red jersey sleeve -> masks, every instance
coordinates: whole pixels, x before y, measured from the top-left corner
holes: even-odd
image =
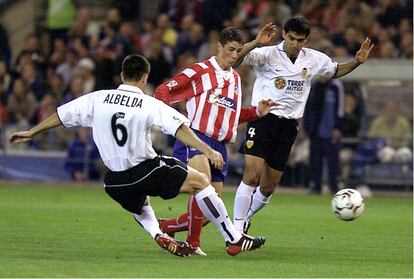
[[[195,96],[195,94],[192,86],[192,82],[198,75],[198,73],[195,66],[191,66],[193,67],[188,68],[179,74],[167,80],[156,88],[154,93],[154,97],[160,100],[169,105],[178,102],[186,100],[191,97]]]
[[[247,108],[241,108],[239,119],[239,124],[246,122],[255,120],[259,118],[256,111],[257,107],[255,106],[251,106]]]

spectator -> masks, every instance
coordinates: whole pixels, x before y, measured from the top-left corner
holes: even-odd
[[[320,0],[309,0],[307,1],[303,1],[305,2],[302,6],[301,11],[300,9],[300,14],[306,18],[314,25],[318,25],[322,24],[323,17],[324,13],[324,9],[325,5],[324,1]]]
[[[0,59],[5,61],[6,64],[9,68],[11,61],[11,52],[9,44],[8,36],[2,24],[0,24]]]
[[[65,91],[65,87],[62,76],[54,71],[53,70],[48,73],[47,84],[47,94],[48,94],[52,96],[57,100],[61,100],[63,98]]]
[[[9,97],[7,107],[9,123],[17,124],[23,127],[27,127],[31,121],[37,109],[38,105],[36,99],[34,95],[28,88],[25,82],[21,79],[17,79],[14,83],[11,95]]]
[[[7,122],[7,104],[8,94],[11,84],[12,80],[11,76],[8,72],[6,61],[0,58],[0,125],[2,124],[6,124]]]
[[[69,37],[84,38],[90,38],[97,39],[99,35],[99,26],[95,23],[91,21],[91,13],[88,7],[83,7],[77,10],[76,19],[75,25],[69,30]]]
[[[215,30],[211,30],[208,35],[208,40],[206,41],[200,46],[197,57],[197,61],[202,61],[206,60],[210,57],[216,55],[217,51],[217,47],[216,47],[219,37],[219,31]]]
[[[361,30],[364,34],[368,34],[370,32],[373,22],[375,22],[373,12],[370,6],[364,2],[357,0],[346,0],[343,7],[341,11],[341,25],[340,30],[345,30],[349,25],[355,26],[356,29]]]
[[[79,97],[85,93],[84,88],[84,83],[83,79],[79,76],[75,76],[71,81],[69,91],[65,94],[60,103],[61,104],[67,103],[68,102]]]
[[[74,139],[73,139],[69,145],[68,151],[65,164],[65,168],[69,173],[71,175],[72,179],[79,182],[83,182],[90,179],[93,180],[100,180],[100,174],[98,165],[99,159],[99,153],[92,139],[88,128],[79,128]]]
[[[372,122],[368,132],[368,137],[375,138],[384,138],[388,140],[388,145],[394,148],[407,147],[412,141],[412,134],[411,125],[407,118],[399,114],[397,104],[393,101],[388,101],[383,105],[385,105],[384,114],[377,116]]]
[[[21,77],[25,83],[29,86],[30,91],[34,93],[35,96],[37,101],[40,101],[45,93],[45,88],[42,80],[40,75],[37,70],[34,64],[31,63],[23,65],[21,74],[23,75]]]
[[[390,41],[386,41],[380,45],[380,58],[383,59],[392,59],[397,57],[397,50],[394,44]]]
[[[82,78],[83,82],[83,92],[88,93],[94,91],[96,87],[96,79],[94,75],[95,65],[94,61],[92,59],[88,58],[82,58],[78,63],[77,67],[76,72],[77,75]]]
[[[329,0],[327,5],[323,11],[321,25],[328,29],[329,34],[334,36],[340,32],[341,12],[341,3],[343,3],[339,0]]]
[[[194,56],[197,56],[199,50],[202,43],[203,43],[204,37],[203,32],[203,28],[201,24],[195,23],[190,28],[188,34],[188,39],[179,42],[175,48],[176,54],[177,55],[188,52]]]
[[[173,28],[167,14],[160,14],[157,16],[156,23],[156,27],[158,32],[159,32],[162,43],[167,45],[171,47],[175,47],[176,45],[178,36],[178,32]]]
[[[404,13],[404,9],[399,0],[383,0],[381,6],[380,5],[380,10],[377,16],[377,19],[380,24],[384,27],[389,27],[398,28],[399,23],[401,19],[401,15],[405,14]]]
[[[353,56],[355,55],[364,39],[364,37],[362,31],[355,26],[347,26],[342,37],[342,34],[338,34],[334,40],[334,44],[338,46],[341,46],[345,48],[348,54],[348,55]]]
[[[54,38],[52,50],[50,55],[48,58],[48,64],[54,67],[64,62],[65,58],[66,50],[66,45],[63,39],[61,38],[56,38],[55,40]]]
[[[152,73],[148,78],[148,83],[152,84],[153,86],[157,86],[163,82],[166,78],[170,76],[171,66],[167,61],[164,56],[162,46],[160,42],[156,42],[151,44],[148,50],[147,58],[151,65]]]
[[[338,191],[338,177],[340,173],[340,163],[339,158],[340,144],[340,140],[342,136],[342,123],[344,115],[344,91],[342,83],[338,80],[333,80],[321,77],[312,86],[304,118],[305,133],[310,137],[310,146],[309,167],[310,171],[309,184],[311,193],[320,194],[322,186],[323,159],[327,159],[328,173],[328,182],[330,189],[333,194]]]
[[[56,72],[60,75],[62,76],[65,86],[69,85],[74,75],[76,67],[78,60],[78,56],[76,50],[70,48],[66,51],[65,56],[65,61],[61,64],[57,66]]]
[[[34,34],[29,34],[31,35],[26,36],[24,44],[24,50],[21,52],[28,52],[30,56],[31,60],[31,61],[36,67],[39,70],[43,73],[45,71],[46,67],[46,62],[47,64],[46,58],[40,47],[40,41],[39,37]]]
[[[49,37],[49,42],[54,42],[56,38],[62,38],[66,39],[67,34],[68,30],[74,26],[75,22],[76,9],[75,4],[73,0],[48,0],[47,13],[47,20],[46,25],[48,29]]]

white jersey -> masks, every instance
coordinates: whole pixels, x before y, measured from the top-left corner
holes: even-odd
[[[85,95],[61,106],[57,108],[57,113],[62,123],[66,127],[80,126],[87,127],[92,127],[93,137],[105,165],[112,171],[123,171],[137,165],[145,160],[155,158],[157,155],[152,146],[151,135],[151,127],[156,126],[160,127],[163,132],[174,136],[177,130],[182,124],[189,125],[189,120],[177,111],[158,100],[150,96],[146,95],[137,87],[126,85],[120,85],[117,89],[96,91]]]
[[[278,116],[290,119],[298,119],[302,117],[309,94],[311,85],[311,79],[317,75],[319,75],[331,78],[335,73],[337,69],[337,63],[332,61],[328,56],[321,52],[307,48],[302,48],[294,64],[292,62],[284,51],[283,42],[275,46],[264,47],[254,49],[245,57],[243,62],[254,67],[256,75],[256,80],[254,84],[252,96],[252,105],[257,106],[260,100],[269,98],[277,102],[279,105],[272,113]]]

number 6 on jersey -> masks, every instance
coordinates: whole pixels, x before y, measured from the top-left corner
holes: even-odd
[[[118,118],[122,118],[123,119],[125,117],[125,113],[121,112],[120,112],[113,114],[111,121],[111,126],[113,135],[118,145],[122,147],[126,143],[127,139],[128,136],[126,127],[125,126],[121,124],[117,124],[116,122]],[[118,137],[118,129],[120,132],[122,137],[121,138],[120,140]]]

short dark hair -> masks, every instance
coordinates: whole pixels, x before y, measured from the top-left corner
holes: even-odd
[[[244,39],[242,31],[240,29],[233,27],[227,27],[220,32],[219,41],[222,45],[224,45],[229,42],[235,41],[240,43],[242,44],[244,43]]]
[[[310,33],[310,22],[306,19],[302,17],[293,17],[286,21],[284,25],[284,29],[285,33],[291,32],[295,32],[299,35],[304,35],[308,37]]]
[[[129,55],[123,60],[122,64],[122,68],[123,78],[126,80],[135,81],[139,81],[142,77],[145,74],[149,74],[150,70],[150,64],[146,58],[140,55],[132,54],[133,55]]]

